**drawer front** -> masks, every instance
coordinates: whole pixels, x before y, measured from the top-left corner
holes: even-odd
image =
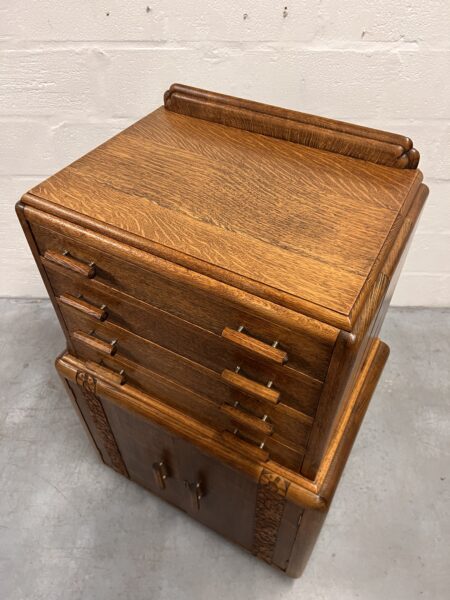
[[[94,350],[75,344],[75,348],[79,357],[89,362],[93,369],[106,368],[117,374],[123,371],[123,381],[155,397],[176,409],[220,432],[234,433],[236,427],[226,414],[219,410],[217,404],[210,399],[152,371],[130,361],[117,354],[112,357],[102,357]],[[304,455],[304,446],[300,442],[305,439],[305,431],[299,426],[298,443],[294,444],[282,438],[276,431],[276,425],[281,418],[274,418],[275,432],[267,437],[260,434],[242,430],[237,437],[247,441],[251,448],[257,448],[264,442],[264,450],[271,459],[286,467],[298,472]],[[287,427],[289,431],[295,430],[296,426],[294,422]]]
[[[215,381],[222,384],[209,384],[206,390],[197,388],[205,382],[192,387],[197,391],[211,395],[220,400],[230,401],[232,390],[247,390],[246,386],[256,383],[256,388],[248,390],[254,399],[259,400],[265,405],[272,404],[270,394],[282,403],[299,411],[310,417],[314,416],[322,385],[321,383],[290,368],[258,361],[253,356],[223,338],[192,325],[163,311],[118,292],[98,282],[86,280],[79,276],[69,277],[56,267],[49,267],[48,271],[55,294],[65,318],[71,322],[72,329],[77,327],[76,318],[82,319],[83,326],[88,330],[95,327],[102,335],[120,338],[118,344],[121,354],[133,361],[144,365],[151,364],[153,369],[176,378],[183,384],[185,374],[178,368],[174,368],[173,352],[187,360],[180,362],[188,365],[190,360],[216,374]],[[227,381],[225,371],[234,371],[240,366],[238,381]],[[137,338],[130,338],[129,331],[139,334]],[[267,389],[267,382],[272,382],[271,387]],[[149,340],[154,344],[146,344],[144,340]],[[76,298],[81,293],[82,299]]]
[[[283,454],[283,447],[291,448],[295,455],[291,456],[294,463],[304,453],[311,427],[310,422],[297,412],[286,406],[282,405],[263,407],[255,400],[238,392],[230,391],[223,385],[223,397],[219,399],[204,392],[209,389],[220,389],[221,383],[212,373],[198,372],[190,365],[178,365],[174,366],[185,375],[176,380],[169,371],[165,376],[153,370],[151,364],[146,368],[123,356],[119,350],[112,356],[107,356],[75,339],[74,346],[77,356],[101,365],[117,373],[123,371],[124,380],[137,388],[157,397],[194,418],[220,431],[233,431],[237,428],[259,443],[263,442],[273,445],[277,456]],[[243,412],[241,420],[239,414],[230,413],[228,406]],[[249,414],[253,422],[247,423],[245,418]],[[265,424],[270,426],[271,431],[265,431]]]
[[[205,389],[218,387],[222,383],[205,370],[196,372],[192,364],[177,365],[176,369],[180,375],[179,382],[175,381],[170,372],[164,376],[152,370],[152,359],[142,361],[139,343],[141,339],[129,333],[125,343],[118,342],[116,352],[111,356],[100,348],[84,342],[83,336],[78,335],[73,339],[76,352],[81,358],[103,364],[117,372],[123,369],[128,382],[220,431],[232,432],[236,429],[259,444],[264,442],[274,459],[284,464],[288,461],[289,465],[298,464],[306,446],[312,422],[301,413],[281,404],[263,406],[253,399],[242,394],[232,392],[227,395],[225,385],[223,396],[228,400],[222,400],[205,394]],[[69,317],[66,321],[71,332],[91,332],[90,323],[85,324],[83,316],[72,321]],[[112,338],[106,338],[104,330],[100,335],[96,329],[93,337],[101,336],[100,341],[106,342]],[[230,414],[228,406],[232,406],[241,412],[237,414]],[[192,381],[198,389],[198,393],[186,385]],[[141,361],[133,360],[135,350]],[[271,431],[265,431],[265,425],[271,426]],[[152,350],[158,351],[158,347],[152,344]],[[251,422],[246,421],[246,416],[252,417]],[[142,367],[142,362],[146,364],[147,368]],[[138,344],[137,351],[135,343],[136,339]],[[177,355],[172,356],[178,360]]]
[[[267,402],[239,391],[235,392],[230,388],[228,392],[225,391],[228,386],[225,379],[206,369],[196,369],[197,365],[183,359],[172,352],[172,361],[178,364],[174,371],[179,374],[180,384],[186,386],[186,380],[198,378],[197,389],[202,395],[210,397],[217,405],[239,403],[243,410],[261,417],[268,415],[271,422],[277,421],[277,433],[291,442],[302,446],[306,444],[313,418],[282,403]],[[98,357],[118,356],[153,370],[156,356],[159,363],[164,363],[162,348],[126,330],[107,322],[99,322],[69,306],[62,305],[62,312],[78,354],[86,356],[86,350],[92,350]],[[165,376],[173,380],[173,374],[166,369]],[[221,384],[223,391],[221,395],[217,381]],[[210,393],[213,391],[219,391],[219,396]],[[280,398],[284,395],[281,389]],[[194,376],[189,372],[194,370]]]
[[[254,353],[256,359],[278,364],[283,364],[323,381],[327,371],[335,338],[315,335],[311,332],[293,331],[252,315],[239,307],[212,294],[208,294],[192,286],[183,285],[114,255],[114,246],[108,253],[92,246],[87,246],[72,238],[36,224],[30,224],[46,269],[55,262],[71,273],[80,275],[87,280],[91,279],[125,292],[154,306],[219,336],[225,335],[233,343]],[[108,239],[97,235],[95,239],[102,239],[102,245],[108,244]]]

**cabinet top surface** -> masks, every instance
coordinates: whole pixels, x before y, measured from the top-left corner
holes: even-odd
[[[405,207],[422,179],[419,170],[392,168],[176,113],[162,107],[31,190],[31,194],[75,212],[139,236],[170,250],[192,258],[212,271],[231,273],[238,280],[275,290],[342,315],[349,315],[399,214]]]

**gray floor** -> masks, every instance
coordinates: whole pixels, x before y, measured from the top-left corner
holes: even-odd
[[[91,447],[54,371],[53,358],[63,347],[63,339],[48,302],[0,301],[1,410],[0,415],[0,598],[4,600],[123,599],[266,599],[382,600],[447,599],[450,593],[450,432],[449,399],[450,312],[439,310],[392,310],[387,318],[382,337],[391,345],[391,357],[367,415],[333,505],[306,572],[300,580],[290,580],[103,466]]]

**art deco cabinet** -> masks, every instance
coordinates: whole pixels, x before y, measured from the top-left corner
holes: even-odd
[[[17,206],[18,215],[67,339],[67,348],[55,364],[104,463],[290,575],[299,576],[314,544],[368,404],[387,357],[389,348],[377,338],[412,233],[428,191],[417,168],[419,154],[406,137],[174,84],[166,93],[163,106],[25,194]]]

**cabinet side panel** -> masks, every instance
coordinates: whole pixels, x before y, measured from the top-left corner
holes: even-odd
[[[292,550],[288,565],[285,572],[289,577],[297,578],[301,576],[312,552],[326,516],[327,512],[322,512],[310,510],[305,510],[302,516],[297,532],[297,536],[294,544]]]

